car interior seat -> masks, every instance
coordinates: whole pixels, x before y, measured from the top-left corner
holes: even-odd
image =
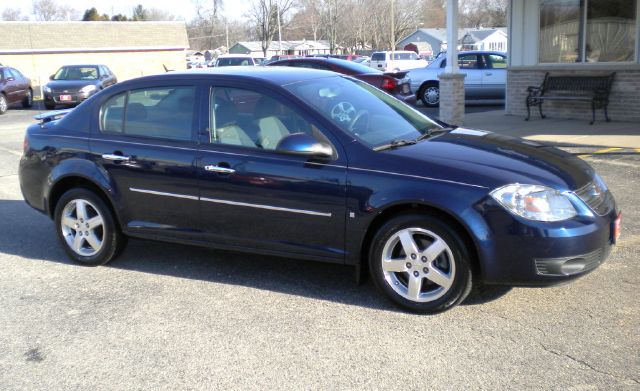
[[[255,113],[256,122],[259,128],[258,144],[263,148],[274,150],[281,139],[290,134],[288,129],[277,116],[277,107],[278,103],[270,97],[264,96],[257,101]]]
[[[222,102],[215,108],[215,139],[224,144],[238,145],[250,147],[256,147],[256,145],[242,128],[237,123],[237,112],[235,106],[229,102]]]

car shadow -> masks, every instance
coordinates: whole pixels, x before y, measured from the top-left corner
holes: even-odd
[[[298,260],[255,254],[238,253],[184,245],[136,239],[130,239],[126,251],[106,267],[152,274],[249,287],[259,289],[387,311],[401,312],[398,308],[383,298],[370,281],[358,286],[355,282],[355,268],[340,265]],[[69,259],[57,240],[52,222],[48,217],[33,210],[23,200],[0,200],[0,252],[31,260],[54,262],[80,268]],[[462,304],[479,304],[494,300],[489,296],[477,297],[473,294]]]

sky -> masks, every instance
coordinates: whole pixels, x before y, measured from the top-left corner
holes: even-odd
[[[110,15],[121,13],[128,16],[131,15],[131,11],[136,5],[141,4],[146,8],[157,8],[168,12],[188,21],[195,17],[195,6],[192,0],[167,0],[163,1],[151,0],[54,0],[59,4],[67,5],[80,11],[80,15],[87,9],[95,7],[100,14],[106,13]],[[248,11],[250,0],[226,0],[221,14],[231,19],[244,19],[243,15]],[[13,8],[20,7],[24,16],[32,13],[32,0],[0,0],[0,12],[6,8]],[[200,0],[204,7],[212,2],[206,0]]]

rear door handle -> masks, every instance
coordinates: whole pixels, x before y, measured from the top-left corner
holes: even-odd
[[[235,170],[231,168],[219,166],[217,165],[205,165],[204,168],[206,171],[213,172],[228,174],[236,173],[235,172]]]
[[[106,160],[117,161],[128,161],[130,160],[130,156],[126,156],[114,154],[104,154],[103,153],[102,158]]]

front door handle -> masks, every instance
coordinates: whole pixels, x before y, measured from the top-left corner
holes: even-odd
[[[235,173],[235,170],[231,168],[217,165],[205,165],[204,168],[207,171],[221,173],[226,174],[230,174]]]
[[[128,161],[130,160],[130,156],[125,156],[117,154],[104,154],[103,153],[102,158],[106,160],[117,161]]]

